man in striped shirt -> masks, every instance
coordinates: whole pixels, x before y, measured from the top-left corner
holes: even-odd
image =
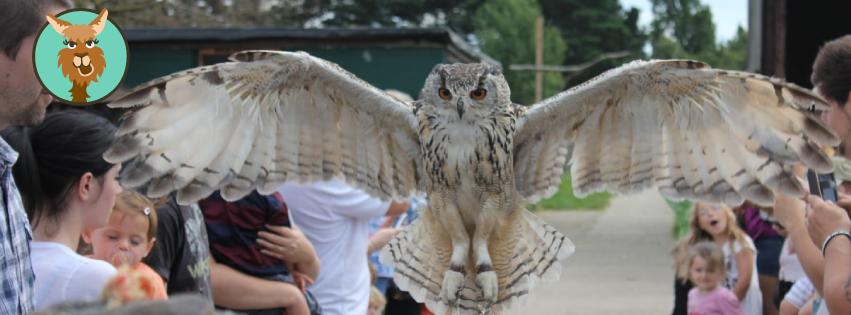
[[[4,31],[0,39],[0,109],[0,129],[13,125],[36,125],[43,119],[46,108],[52,97],[43,89],[36,76],[32,60],[34,43],[38,32],[46,23],[46,14],[50,13],[55,15],[72,7],[70,0],[0,0],[0,30]],[[18,155],[4,140],[0,139],[0,314],[26,314],[34,312],[33,287],[35,277],[32,268],[30,257],[31,232],[27,216],[11,172]]]

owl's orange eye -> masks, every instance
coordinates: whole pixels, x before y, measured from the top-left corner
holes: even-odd
[[[488,95],[488,91],[484,89],[478,89],[470,93],[470,97],[471,97],[475,100],[479,100],[485,98],[485,95]]]
[[[487,92],[485,89],[479,89],[472,91],[471,94],[470,94],[473,99],[480,100],[484,98],[486,96]]]
[[[444,88],[440,88],[438,92],[439,92],[439,96],[443,99],[447,99],[451,98],[452,95],[449,90]]]

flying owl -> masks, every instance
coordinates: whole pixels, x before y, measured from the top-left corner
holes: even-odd
[[[741,204],[746,198],[764,206],[773,204],[775,192],[802,197],[805,192],[790,170],[798,162],[820,172],[830,172],[834,165],[816,144],[834,146],[840,141],[810,110],[826,110],[829,105],[812,92],[773,78],[748,73],[713,69],[701,62],[676,60],[634,61],[527,108],[511,102],[509,86],[498,68],[483,64],[438,64],[426,78],[421,100],[405,104],[332,63],[301,52],[247,51],[231,55],[230,62],[188,70],[145,83],[109,105],[114,108],[131,108],[119,126],[117,143],[105,154],[105,159],[115,163],[139,159],[120,181],[130,188],[150,182],[147,195],[157,198],[176,190],[179,204],[193,203],[218,189],[226,200],[237,200],[254,190],[270,195],[284,182],[306,183],[338,179],[384,200],[402,200],[412,193],[428,195],[428,209],[380,252],[381,260],[396,266],[394,281],[435,313],[480,314],[520,308],[536,283],[560,278],[561,261],[574,252],[574,245],[561,233],[523,208],[554,194],[559,187],[572,143],[574,147],[570,160],[573,190],[579,198],[600,190],[629,195],[657,187],[666,198]]]

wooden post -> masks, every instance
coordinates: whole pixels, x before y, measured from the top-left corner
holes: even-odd
[[[543,64],[543,24],[544,20],[542,16],[538,16],[536,23],[536,50],[535,63],[536,67],[541,67]],[[537,69],[535,77],[536,81],[535,98],[536,103],[541,101],[542,99],[543,75],[542,71],[538,70]]]

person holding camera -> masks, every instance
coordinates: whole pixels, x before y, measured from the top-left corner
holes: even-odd
[[[851,221],[848,216],[848,212],[851,208],[851,197],[841,194],[836,204],[826,202],[817,196],[809,196],[806,202],[777,194],[775,213],[781,223],[786,227],[796,246],[801,263],[820,297],[815,299],[813,305],[813,313],[817,315],[830,314],[848,314],[851,310],[851,264]],[[822,120],[837,134],[841,141],[838,153],[847,158],[851,157],[851,153],[846,150],[851,140],[851,79],[851,35],[847,35],[827,43],[819,52],[813,65],[812,81],[818,92],[832,107],[822,114]]]

